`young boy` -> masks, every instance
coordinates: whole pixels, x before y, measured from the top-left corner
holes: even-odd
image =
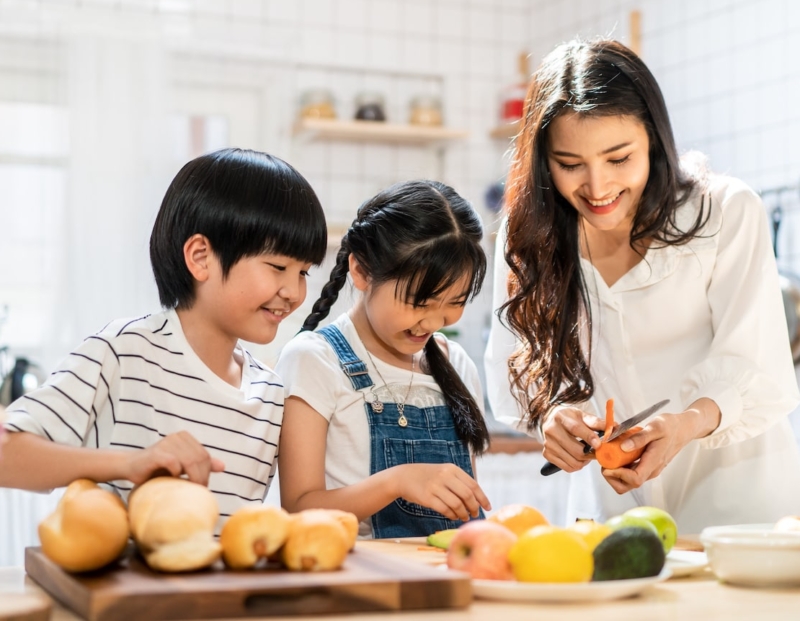
[[[116,320],[84,341],[58,367],[43,386],[12,403],[6,413],[7,440],[0,462],[0,486],[42,491],[63,486],[80,477],[107,483],[125,499],[133,486],[159,474],[183,475],[212,489],[224,519],[245,503],[263,503],[276,468],[276,455],[283,413],[283,385],[275,373],[253,358],[238,342],[270,343],[282,319],[297,308],[305,298],[307,269],[322,262],[328,241],[322,206],[307,181],[286,162],[264,153],[227,148],[186,163],[168,189],[155,222],[150,241],[151,262],[164,311],[141,318]]]

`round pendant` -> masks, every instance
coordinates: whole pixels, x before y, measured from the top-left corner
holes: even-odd
[[[383,412],[384,408],[384,404],[376,398],[373,400],[372,404],[372,408],[375,413],[379,414]]]
[[[408,424],[408,422],[405,416],[401,414],[399,418],[398,419],[398,425],[401,427],[405,428]]]

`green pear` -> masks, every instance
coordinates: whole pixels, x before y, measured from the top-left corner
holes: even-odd
[[[665,510],[649,506],[640,506],[625,512],[623,516],[639,518],[646,520],[654,526],[661,540],[665,553],[669,553],[673,547],[677,539],[678,531],[677,525],[673,517]]]
[[[427,544],[431,546],[447,550],[449,548],[450,544],[458,529],[448,529],[446,530],[437,531],[427,537]]]

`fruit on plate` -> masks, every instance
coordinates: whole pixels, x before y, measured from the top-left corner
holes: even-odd
[[[613,532],[611,528],[602,523],[589,519],[581,519],[567,527],[571,530],[578,533],[589,547],[591,551],[604,539]]]
[[[645,518],[633,515],[622,514],[611,518],[604,523],[614,532],[623,528],[640,528],[651,532],[659,536],[658,530],[654,524]]]
[[[507,528],[515,534],[519,536],[534,526],[545,525],[549,525],[548,521],[541,512],[534,508],[523,504],[510,504],[504,506],[487,518],[490,522],[494,522]]]
[[[783,532],[787,532],[800,531],[800,516],[785,516],[775,523],[774,530]]]
[[[659,574],[664,565],[666,557],[662,543],[658,535],[649,530],[635,527],[629,527],[615,531],[599,544],[593,552],[594,566],[592,581],[599,581],[641,578],[655,576]]]
[[[54,511],[39,524],[38,533],[45,556],[67,571],[78,572],[96,570],[110,563],[122,554],[128,542],[129,533],[128,514],[125,506],[120,498],[87,479],[78,479],[68,486]]]
[[[661,540],[666,554],[670,552],[674,545],[677,539],[678,531],[677,525],[673,517],[666,511],[657,507],[645,506],[641,506],[627,511],[622,515],[642,518],[652,523],[655,527]]]
[[[533,582],[576,583],[589,581],[593,573],[593,560],[592,551],[579,533],[569,529],[552,526],[537,526],[521,535],[510,551],[509,558],[514,576],[520,582]]]
[[[623,467],[629,465],[640,457],[644,451],[644,447],[628,452],[621,449],[621,443],[631,436],[643,429],[640,427],[634,427],[613,440],[601,442],[600,446],[594,451],[598,462],[604,469],[614,469]],[[604,433],[604,437],[609,437],[613,432],[615,425],[614,421],[613,398],[606,401],[606,425]]]
[[[458,531],[458,529],[448,529],[437,531],[427,537],[426,541],[428,545],[446,550],[449,548],[453,538]]]
[[[496,523],[485,520],[472,520],[461,526],[453,537],[447,552],[447,566],[452,569],[467,572],[475,579],[502,580],[512,580],[513,575],[509,561],[509,552],[518,539],[510,530]]]

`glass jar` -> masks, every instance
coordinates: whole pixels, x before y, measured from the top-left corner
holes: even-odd
[[[329,90],[325,89],[314,89],[304,92],[301,98],[300,117],[303,118],[326,119],[336,119],[336,114],[333,97]]]
[[[356,98],[356,108],[355,119],[367,121],[376,121],[381,122],[386,121],[385,105],[383,96],[377,93],[371,92],[362,92]]]
[[[413,125],[424,126],[441,126],[443,122],[441,101],[438,97],[430,95],[421,95],[411,99],[409,123]]]

